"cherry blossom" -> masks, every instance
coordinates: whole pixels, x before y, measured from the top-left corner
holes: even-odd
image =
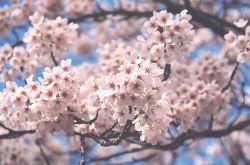
[[[27,49],[30,54],[34,54],[41,64],[48,65],[48,63],[52,63],[50,59],[52,55],[54,56],[56,61],[58,61],[62,59],[64,54],[68,50],[70,45],[76,37],[77,33],[76,29],[78,28],[78,25],[72,23],[68,24],[66,19],[59,17],[58,17],[54,20],[50,20],[45,18],[41,15],[39,13],[35,13],[34,15],[29,17],[33,26],[33,27],[29,29],[25,36],[23,40],[27,45]]]
[[[241,63],[245,63],[249,60],[250,56],[249,49],[249,26],[247,26],[245,31],[245,35],[240,35],[236,36],[233,32],[229,32],[229,33],[225,35],[225,45],[224,49],[226,56],[232,59],[236,60]]]

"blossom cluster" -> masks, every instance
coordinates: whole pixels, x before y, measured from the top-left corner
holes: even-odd
[[[58,61],[62,59],[64,54],[66,53],[69,48],[69,47],[77,36],[77,31],[78,25],[77,25],[73,23],[68,24],[67,19],[59,17],[58,17],[54,20],[50,20],[45,18],[41,15],[38,13],[36,13],[32,16],[30,16],[30,20],[33,26],[28,31],[25,35],[24,39],[23,40],[27,45],[27,49],[29,53],[29,54],[33,54],[40,62],[46,65],[51,62],[51,58],[52,54],[54,56],[56,61]]]
[[[172,26],[185,26],[190,28],[185,28],[185,34],[180,42],[186,41],[177,48],[177,52],[173,52],[165,45],[170,44],[175,44],[176,39],[166,37],[162,44],[159,40],[155,40],[154,35],[148,36],[141,43],[141,35],[138,39],[140,44],[135,44],[135,46],[130,45],[124,41],[114,40],[98,48],[99,62],[98,67],[100,72],[111,75],[120,74],[119,65],[125,65],[126,57],[131,56],[131,54],[137,54],[139,59],[150,59],[150,63],[159,65],[157,66],[161,68],[162,72],[167,62],[171,65],[171,75],[168,80],[164,85],[171,101],[170,109],[174,112],[168,114],[168,116],[179,119],[181,131],[185,131],[193,127],[198,123],[197,119],[204,117],[206,118],[216,113],[215,121],[218,121],[222,117],[226,116],[228,107],[226,106],[229,101],[230,96],[227,92],[221,94],[221,90],[228,80],[229,74],[228,70],[232,70],[232,66],[228,64],[223,52],[217,56],[207,53],[199,57],[191,62],[186,53],[191,50],[189,45],[193,43],[192,38],[193,32],[191,24],[189,22],[191,16],[184,11],[173,20],[173,16],[165,11],[158,12],[160,13],[155,12],[153,17],[156,21],[151,23],[156,26],[153,30],[149,21],[144,24],[149,31],[144,32],[151,34],[157,34],[161,35],[164,31],[159,31],[160,26],[167,28],[166,33],[172,33],[178,35],[176,36],[183,34],[175,30],[175,28],[168,28]],[[168,26],[160,23],[160,18],[162,17],[169,21]],[[210,110],[211,105],[214,105],[213,110]],[[169,40],[169,43],[163,43]],[[184,51],[187,47],[188,51]],[[119,80],[119,78],[115,78],[115,80]],[[154,136],[152,132],[150,136]]]
[[[36,12],[30,19],[34,27],[30,28],[28,32],[25,35],[24,40],[27,44],[27,48],[16,46],[13,48],[8,44],[6,44],[0,48],[0,64],[1,74],[0,72],[1,81],[9,81],[16,77],[22,78],[24,80],[31,75],[34,74],[35,69],[41,66],[47,66],[52,64],[52,62],[60,62],[64,55],[71,45],[73,41],[77,38],[77,25],[71,23],[68,25],[66,19],[59,17],[54,20],[50,20],[46,19]]]
[[[10,45],[7,44],[5,45],[2,47],[1,46],[0,53],[0,70],[3,70],[5,65],[6,64],[9,57],[11,57],[12,53],[12,49]]]
[[[8,81],[9,81],[16,77],[20,77],[20,78],[24,79],[28,77],[33,74],[34,74],[35,68],[39,66],[37,63],[37,61],[28,53],[24,47],[17,46],[13,48],[10,45],[6,44],[4,46],[0,48],[0,59],[1,57],[0,64],[0,69],[2,72],[0,73],[1,81],[5,82]]]
[[[123,62],[124,57],[130,56],[129,55],[130,53],[132,48],[124,42],[123,42],[120,40],[113,40],[105,44],[99,46],[97,51],[98,53],[98,64],[101,72],[108,74],[113,74],[118,72],[118,69]]]
[[[226,117],[228,112],[228,105],[231,95],[229,91],[223,93],[222,90],[231,74],[227,70],[232,70],[232,66],[227,63],[227,59],[225,58],[223,53],[217,56],[210,53],[206,53],[192,61],[192,65],[190,67],[190,63],[181,63],[176,61],[172,63],[172,72],[170,80],[172,82],[169,87],[171,87],[173,95],[172,94],[171,100],[175,115],[180,121],[180,128],[184,131],[189,129],[195,126],[195,125],[199,125],[197,119],[207,118],[211,115],[214,115],[214,125],[221,125],[220,120]],[[210,107],[213,105],[213,108]]]
[[[72,67],[70,60],[61,61],[61,65],[53,68],[44,68],[43,77],[37,81],[33,81],[32,76],[26,80],[27,84],[23,87],[19,87],[13,82],[7,82],[4,91],[0,93],[0,100],[5,100],[0,103],[1,119],[7,126],[17,129],[29,128],[44,133],[61,131],[71,135],[74,130],[83,133],[90,133],[101,134],[117,123],[114,129],[121,132],[128,122],[132,123],[132,129],[140,133],[140,140],[148,143],[155,144],[165,135],[170,124],[178,120],[180,124],[178,131],[183,132],[195,127],[202,128],[201,122],[214,115],[214,126],[221,125],[221,119],[226,118],[230,97],[230,90],[225,92],[221,91],[230,76],[228,70],[232,70],[232,66],[227,60],[228,55],[225,49],[216,56],[206,53],[191,61],[187,54],[192,50],[194,31],[190,21],[192,17],[184,10],[175,16],[166,11],[154,12],[152,17],[144,23],[142,34],[132,41],[122,40],[113,40],[108,43],[100,44],[97,50],[99,64],[85,65],[78,67]],[[33,61],[29,58],[32,54],[37,63],[47,65],[53,60],[52,55],[57,62],[62,59],[63,55],[77,36],[75,24],[68,24],[66,20],[59,17],[54,20],[46,19],[37,13],[30,17],[33,26],[26,34],[24,40],[27,45],[27,51],[23,48],[17,47],[12,50],[11,46],[6,46],[1,49],[1,64],[5,64],[9,57],[11,57],[10,64],[15,69],[22,67],[21,71],[28,71],[29,75],[34,67],[26,65],[25,61]],[[81,121],[87,122],[92,120],[96,120],[87,124],[81,124]],[[226,35],[226,42],[229,42],[230,35]],[[166,73],[171,71],[170,75],[166,78]],[[169,71],[164,66],[171,66]],[[239,43],[235,47],[239,51]]]
[[[88,116],[98,111],[98,119],[88,128],[85,126],[80,126],[76,129],[81,131],[86,132],[86,129],[100,133],[104,132],[108,128],[117,121],[118,125],[122,127],[126,125],[127,121],[133,121],[134,127],[135,130],[141,132],[141,140],[146,141],[153,144],[157,143],[159,137],[164,134],[165,130],[170,122],[172,121],[169,101],[164,82],[161,81],[163,72],[155,63],[151,63],[150,60],[144,60],[132,53],[124,59],[120,67],[118,68],[116,73],[108,74],[99,78],[89,77],[81,87],[81,96],[85,102],[81,107],[86,107]],[[84,118],[85,121],[90,119]]]
[[[191,128],[196,125],[198,119],[202,119],[204,117],[209,117],[209,116],[214,114],[218,114],[216,118],[218,117],[220,112],[226,109],[225,104],[229,102],[229,96],[228,98],[226,94],[221,93],[221,89],[219,85],[214,82],[210,83],[206,83],[203,81],[197,81],[193,84],[191,84],[183,83],[180,87],[176,88],[177,92],[173,94],[171,98],[172,100],[172,106],[174,109],[174,116],[176,116],[181,121],[180,125],[180,129],[181,131],[185,131]],[[225,115],[227,111],[224,111]],[[211,110],[211,106],[213,107]]]
[[[10,4],[0,8],[0,18],[1,22],[0,27],[0,35],[5,35],[7,31],[19,25],[22,25],[23,22],[27,21],[29,16],[34,12],[38,12],[47,17],[53,18],[56,15],[60,15],[64,13],[68,14],[72,16],[77,16],[80,14],[85,14],[90,12],[94,12],[95,6],[95,0],[86,0],[82,1],[76,0],[38,0],[34,1],[30,0],[13,0],[8,3]]]
[[[0,10],[0,22],[1,20],[0,29],[0,35],[2,36],[6,34],[7,30],[11,29],[15,26],[22,24],[26,19],[31,12],[30,11],[31,4],[31,0],[25,0],[21,3],[17,2],[18,1],[13,1],[7,6],[1,7]]]
[[[225,44],[224,48],[225,54],[228,58],[235,60],[236,60],[241,63],[246,63],[250,58],[250,26],[247,26],[244,35],[237,35],[230,31],[229,33],[225,35]]]
[[[158,139],[165,131],[168,125],[171,121],[171,113],[170,108],[169,101],[166,90],[165,83],[161,81],[162,77],[163,71],[162,69],[158,68],[156,64],[150,62],[150,60],[145,60],[135,57],[131,55],[123,63],[119,69],[118,67],[119,72],[113,76],[105,78],[102,87],[101,86],[100,98],[102,101],[104,107],[113,111],[113,120],[117,120],[120,126],[124,126],[127,120],[131,120],[136,119],[132,122],[135,124],[135,130],[141,132],[141,140],[149,142],[153,144],[157,143]]]
[[[187,14],[187,10],[183,10],[180,14],[178,14],[174,17],[172,13],[168,13],[166,10],[158,12],[154,12],[152,17],[144,23],[144,27],[143,36],[138,36],[139,43],[138,47],[142,47],[141,51],[143,52],[143,58],[150,59],[155,62],[160,66],[164,66],[167,61],[168,63],[174,60],[180,60],[192,50],[192,44],[194,32],[192,24],[189,22],[191,19],[191,15]]]
[[[165,99],[165,116],[167,119],[163,121],[158,120],[158,126],[163,125],[167,126],[169,122],[175,118],[180,119],[180,131],[185,131],[197,125],[197,119],[211,117],[209,116],[215,114],[215,125],[221,118],[226,116],[228,107],[227,106],[230,96],[228,93],[221,93],[221,90],[227,81],[229,76],[228,70],[232,70],[232,66],[226,63],[226,59],[223,53],[218,56],[208,54],[199,57],[193,61],[191,66],[188,57],[186,56],[181,57],[176,54],[175,58],[164,62],[170,62],[172,72],[169,79],[164,85],[166,92],[170,94]],[[141,59],[150,54],[149,52],[144,51],[145,45],[147,46],[147,42],[141,43],[141,47],[136,47],[136,48],[126,45],[121,41],[113,41],[105,45],[98,50],[99,58],[99,63],[97,67],[103,72],[110,75],[110,76],[99,81],[104,83],[108,81],[115,89],[115,83],[120,78],[116,76],[121,74],[121,68],[128,64],[126,57],[130,57],[133,54],[137,54],[137,60]],[[132,116],[129,119],[135,116],[137,117],[134,122],[136,130],[142,132],[141,140],[146,140],[147,142],[156,143],[157,139],[156,136],[159,136],[166,127],[158,128],[153,119],[156,118],[154,114],[148,115],[153,112],[151,110],[141,114],[137,112],[131,116],[131,115],[128,110],[128,105],[126,105],[123,110],[120,108],[113,112],[116,120],[120,120],[119,123],[124,124],[128,118],[123,117],[119,118],[121,112],[127,114],[127,117]],[[106,104],[115,103],[110,107],[116,107],[115,93],[113,97],[104,97],[104,99],[109,98]],[[150,61],[146,60],[148,64],[153,65],[160,64],[153,60],[152,61],[153,55]],[[108,94],[112,95],[112,91],[108,90]],[[137,70],[133,68],[131,71],[133,73]],[[162,98],[164,94],[158,91]],[[215,105],[212,111],[211,109],[211,105]],[[112,66],[110,61],[115,61]],[[135,74],[130,79],[135,79]],[[163,72],[163,66],[160,71]],[[117,90],[112,89],[114,93]],[[102,88],[98,87],[98,89],[103,90]],[[170,99],[171,103],[166,100]],[[152,118],[147,119],[150,115]],[[148,119],[149,123],[145,124]],[[104,108],[108,110],[112,108]],[[104,121],[102,125],[106,125]],[[127,77],[123,75],[122,78]],[[111,119],[109,115],[108,120]],[[120,68],[117,67],[121,64]],[[159,132],[155,131],[153,130],[158,130]],[[98,73],[95,74],[100,76]],[[193,85],[195,80],[195,85]]]
[[[5,119],[6,125],[10,126],[11,128],[20,129],[28,128],[32,129],[36,129],[40,132],[51,132],[56,130],[60,131],[61,129],[68,133],[73,131],[72,125],[73,121],[72,112],[70,112],[68,108],[73,102],[77,95],[77,91],[79,90],[79,86],[73,78],[70,65],[70,60],[66,61],[62,61],[60,67],[56,67],[52,69],[46,68],[43,74],[43,78],[40,78],[38,83],[32,80],[32,76],[27,80],[27,84],[23,87],[19,87],[13,82],[6,82],[6,88],[0,95],[1,100],[2,118]]]

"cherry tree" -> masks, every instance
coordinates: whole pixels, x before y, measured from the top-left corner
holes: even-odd
[[[115,0],[100,1],[96,0],[12,0],[0,9],[0,32],[1,36],[0,59],[0,80],[4,87],[0,93],[0,164],[74,164],[72,159],[77,157],[79,164],[135,164],[139,162],[146,164],[177,164],[180,157],[185,156],[194,164],[212,164],[223,159],[222,164],[250,164],[249,124],[250,92],[249,88],[250,28],[247,21],[250,17],[249,2],[245,0],[216,1],[182,0]],[[94,62],[81,62],[76,66],[74,58],[87,60],[93,58]]]

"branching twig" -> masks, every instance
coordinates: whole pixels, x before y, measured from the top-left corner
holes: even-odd
[[[229,123],[229,126],[231,126],[236,123],[242,112],[243,108],[245,108],[246,104],[245,94],[246,96],[246,94],[244,90],[245,83],[243,81],[241,84],[241,92],[243,100],[243,101],[237,108],[237,114],[235,118]]]
[[[36,132],[36,130],[14,130],[9,128],[4,125],[5,124],[0,123],[0,127],[1,127],[8,131],[9,132],[5,134],[1,134],[0,137],[0,139],[11,139],[16,138],[22,136],[26,134],[32,134]]]
[[[105,146],[118,145],[126,135],[127,134],[129,133],[130,128],[132,124],[132,121],[131,120],[127,120],[127,121],[123,129],[123,130],[118,137],[112,140],[105,142],[107,143],[103,143],[100,145]]]
[[[119,122],[115,122],[112,126],[100,135],[102,137],[103,137],[107,134],[113,130],[118,123]]]

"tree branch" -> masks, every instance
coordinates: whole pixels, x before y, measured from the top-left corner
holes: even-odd
[[[232,133],[232,132],[241,130],[249,126],[250,126],[250,119],[247,120],[243,121],[238,123],[233,126],[228,126],[228,127],[224,129],[212,130],[207,130],[199,132],[190,131],[182,134],[183,135],[178,136],[175,140],[174,139],[171,143],[162,145],[156,145],[146,144],[145,146],[157,149],[164,150],[172,150],[176,149],[183,144],[184,144],[184,142],[188,140],[192,140],[204,138],[217,138],[221,137],[226,136]]]
[[[5,126],[1,123],[1,124],[0,126],[5,129],[9,131],[9,132],[5,134],[1,134],[0,137],[0,139],[11,139],[16,138],[22,136],[26,134],[32,134],[36,132],[36,130],[13,130]]]
[[[115,16],[119,15],[120,16],[124,16],[126,18],[139,17],[151,17],[153,13],[152,11],[129,11],[122,9],[118,9],[120,10],[106,11],[103,10],[101,11],[89,14],[84,15],[78,18],[72,18],[67,21],[76,23],[81,22],[82,22],[88,19],[100,20],[104,18],[106,18],[110,15]]]
[[[183,5],[175,3],[169,0],[156,0],[154,1],[159,2],[166,5],[169,12],[175,13],[179,13],[183,10],[188,8],[189,12],[192,16],[192,20],[203,25],[204,26],[209,28],[217,34],[223,37],[227,32],[227,29],[231,29],[241,34],[244,34],[244,29],[240,28],[229,22],[217,16],[210,14],[198,9],[192,8],[190,4],[189,6],[187,1],[186,4],[187,5]]]

